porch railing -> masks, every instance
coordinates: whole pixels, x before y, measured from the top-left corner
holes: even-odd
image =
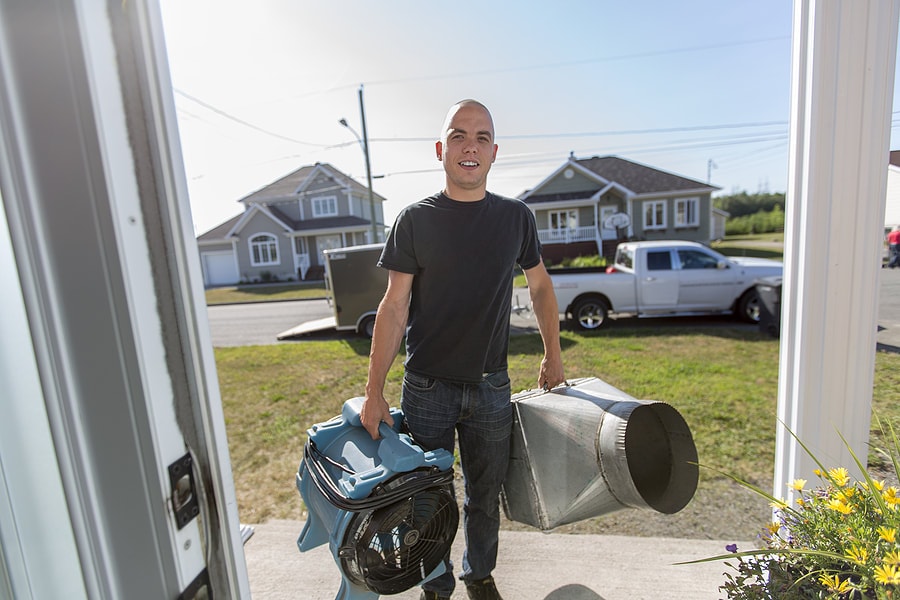
[[[539,239],[542,244],[566,244],[575,242],[596,241],[600,239],[599,232],[595,226],[586,226],[582,227],[558,229],[543,229],[538,231]]]

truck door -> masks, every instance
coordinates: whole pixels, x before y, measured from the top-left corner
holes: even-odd
[[[678,275],[680,308],[687,311],[702,310],[728,310],[736,293],[734,289],[735,273],[733,269],[719,267],[719,258],[700,249],[690,248],[683,248],[676,251],[680,271]]]
[[[647,250],[643,257],[638,259],[645,261],[636,272],[637,278],[636,283],[637,287],[638,305],[640,312],[665,312],[673,310],[678,306],[678,297],[679,291],[677,274],[673,267],[672,253],[669,249]]]

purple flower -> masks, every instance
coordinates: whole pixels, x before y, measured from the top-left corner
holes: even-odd
[[[731,553],[736,553],[738,550],[738,545],[733,543],[725,546],[726,551],[727,551]]]

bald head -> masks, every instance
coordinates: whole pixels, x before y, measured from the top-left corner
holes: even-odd
[[[449,109],[442,127],[440,138],[441,143],[446,143],[447,135],[451,127],[452,122],[455,115],[461,108],[471,106],[477,107],[484,111],[490,124],[491,137],[493,138],[494,134],[493,122],[491,114],[488,108],[482,103],[473,99],[465,99],[456,103]]]

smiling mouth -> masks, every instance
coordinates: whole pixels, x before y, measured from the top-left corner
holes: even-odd
[[[464,167],[476,167],[480,164],[474,161],[461,161],[459,164]]]

